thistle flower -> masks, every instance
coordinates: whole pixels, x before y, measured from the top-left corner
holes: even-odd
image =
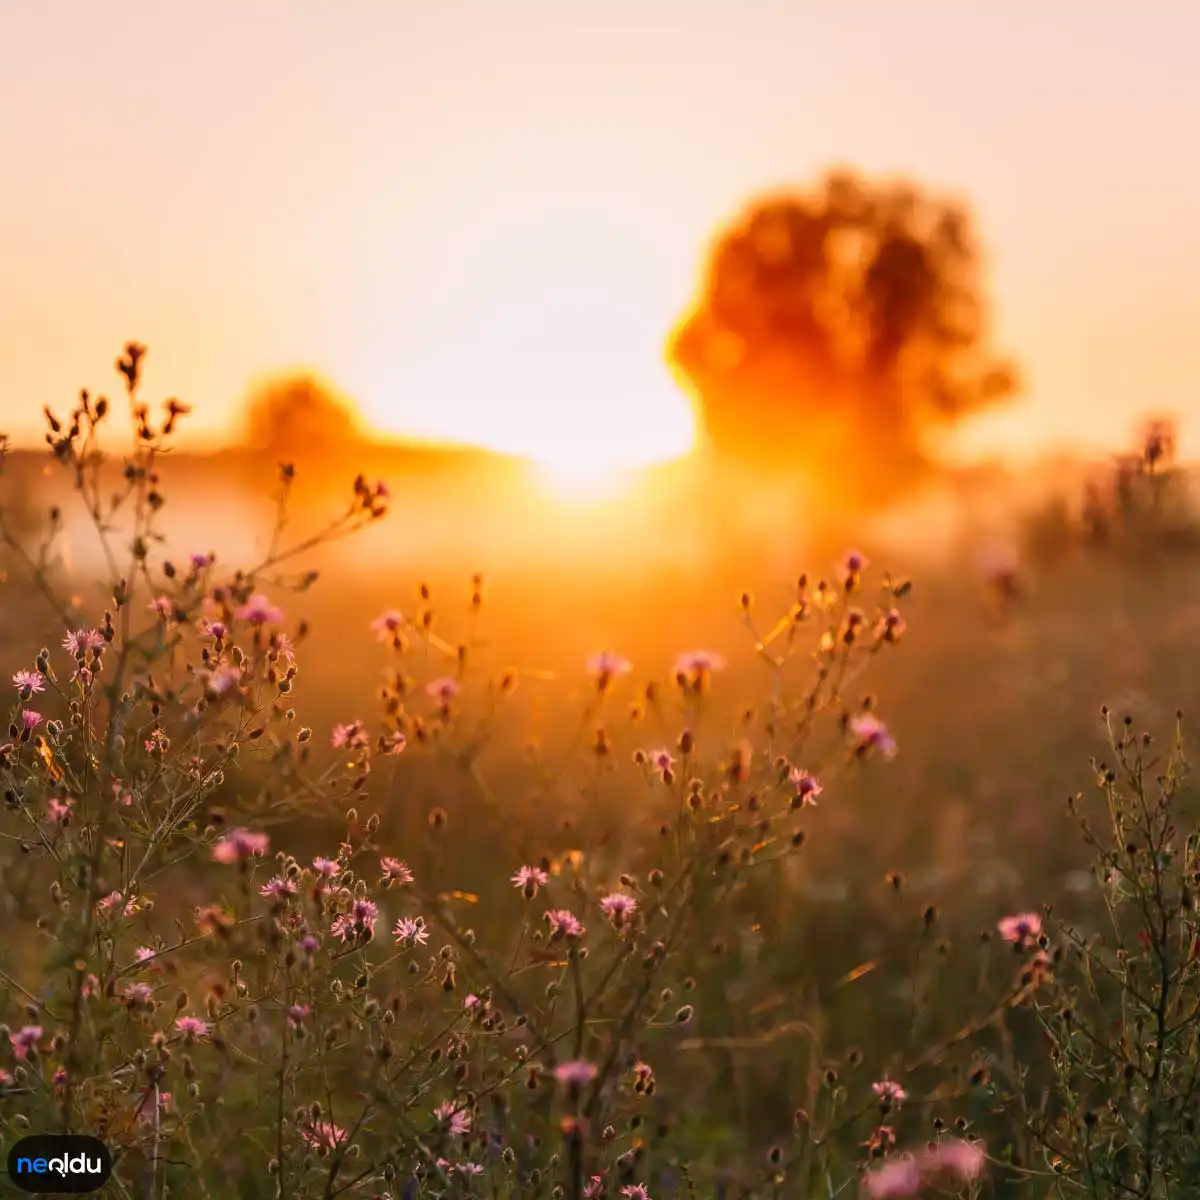
[[[581,923],[569,910],[563,909],[546,911],[544,918],[549,926],[551,940],[563,937],[574,940],[584,937],[586,930]]]
[[[452,1136],[465,1136],[470,1132],[472,1124],[471,1113],[464,1108],[455,1105],[453,1101],[449,1101],[439,1104],[433,1111],[433,1116],[446,1133]]]
[[[276,624],[282,621],[283,613],[282,609],[272,604],[266,596],[260,593],[255,593],[242,605],[235,612],[235,617],[254,626],[259,627],[269,624]]]
[[[512,885],[517,889],[522,891],[526,899],[531,899],[535,897],[540,888],[546,886],[549,881],[548,873],[535,866],[526,865],[521,867],[511,878]]]
[[[266,834],[239,828],[232,830],[214,845],[212,853],[213,860],[219,863],[230,864],[243,861],[253,856],[263,856],[269,847],[269,839]]]
[[[189,1046],[198,1038],[206,1036],[210,1028],[208,1022],[192,1016],[180,1016],[175,1023],[176,1029],[183,1035],[184,1043]]]
[[[27,1060],[31,1049],[36,1049],[37,1044],[44,1035],[44,1028],[39,1025],[26,1025],[16,1032],[10,1035],[10,1043],[17,1060],[23,1062]]]
[[[897,751],[897,746],[886,725],[873,713],[865,712],[854,715],[849,721],[848,726],[853,736],[857,739],[859,751],[863,753],[873,749],[878,751],[886,758],[893,758]]]
[[[413,883],[414,877],[408,866],[403,862],[393,857],[383,857],[380,861],[380,867],[384,882],[388,884],[397,884],[404,885]]]
[[[639,907],[636,899],[624,893],[615,892],[601,898],[599,902],[600,907],[615,929],[620,930],[624,929]]]
[[[628,674],[632,669],[632,665],[629,660],[623,658],[611,651],[605,650],[587,660],[587,666],[588,672],[595,677],[598,691],[603,692],[616,677]]]
[[[45,691],[45,678],[40,671],[20,670],[13,674],[12,683],[19,692],[22,700],[28,700],[33,694]]]
[[[872,1090],[879,1099],[882,1108],[898,1108],[908,1096],[906,1090],[897,1082],[886,1077],[872,1084]]]
[[[998,922],[998,930],[1004,940],[1014,943],[1018,950],[1028,949],[1037,943],[1043,929],[1042,918],[1035,912],[1026,912],[1005,917]]]
[[[405,948],[426,944],[429,939],[429,932],[422,917],[413,918],[403,917],[397,920],[392,933],[399,944]]]
[[[302,1136],[307,1144],[315,1149],[329,1151],[345,1142],[348,1135],[344,1129],[329,1121],[315,1121],[307,1124],[301,1129]]]
[[[572,1091],[577,1091],[592,1081],[598,1073],[596,1066],[585,1060],[572,1060],[560,1064],[556,1066],[553,1073],[556,1080]]]
[[[794,787],[796,796],[802,807],[809,806],[816,806],[816,797],[822,793],[823,789],[816,776],[803,769],[792,767],[789,771],[789,781]]]

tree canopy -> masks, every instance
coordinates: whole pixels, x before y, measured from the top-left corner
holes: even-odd
[[[756,199],[715,241],[694,305],[670,336],[667,358],[695,398],[714,453],[759,469],[810,473],[845,499],[877,501],[894,494],[929,461],[929,435],[1015,393],[1016,370],[990,349],[981,262],[970,213],[962,206],[904,183],[873,183],[848,172],[832,172],[811,193],[777,193]]]
[[[244,411],[243,430],[244,442],[249,448],[283,458],[321,457],[338,452],[360,441],[361,435],[353,403],[325,381],[311,373],[297,372],[264,382],[249,395]]]

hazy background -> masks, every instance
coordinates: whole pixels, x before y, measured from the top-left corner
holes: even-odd
[[[691,292],[704,241],[753,191],[806,180],[834,161],[911,176],[970,198],[990,255],[999,339],[1016,349],[1029,378],[1025,403],[967,438],[972,448],[1027,450],[1049,439],[1111,446],[1145,405],[1179,410],[1187,447],[1198,445],[1197,324],[1200,85],[1194,67],[1200,12],[1188,4],[961,3],[633,2],[311,2],[179,4],[149,0],[45,0],[0,10],[0,153],[5,181],[0,213],[0,421],[15,434],[37,433],[37,407],[100,383],[115,346],[134,335],[154,347],[147,382],[199,403],[192,432],[218,437],[251,378],[290,364],[312,364],[337,381],[382,428],[526,452],[603,438],[613,459],[647,457],[687,447],[689,411],[661,365],[662,339]]]

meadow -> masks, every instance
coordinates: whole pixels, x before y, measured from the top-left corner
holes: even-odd
[[[96,1132],[115,1152],[112,1196],[224,1197],[1005,1195],[1182,1196],[1198,1177],[1192,887],[1197,864],[1174,728],[1199,698],[1200,577],[1186,539],[1131,521],[1106,541],[1087,540],[1050,500],[1005,532],[1019,552],[1012,578],[987,557],[990,535],[960,513],[934,538],[923,509],[901,526],[873,520],[853,543],[812,521],[754,531],[727,518],[734,505],[681,484],[659,507],[553,503],[502,480],[469,501],[472,471],[436,482],[360,477],[337,503],[268,462],[262,489],[244,495],[166,453],[171,431],[134,405],[145,432],[123,469],[97,465],[89,438],[110,420],[90,403],[66,420],[35,468],[10,455],[5,494],[4,675],[13,681],[3,817],[0,1096],[3,1148],[30,1131]],[[136,399],[137,357],[123,373]]]

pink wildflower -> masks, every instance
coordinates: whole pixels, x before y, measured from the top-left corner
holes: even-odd
[[[52,797],[47,804],[47,819],[58,825],[66,825],[70,818],[74,800],[68,799],[64,802]]]
[[[157,952],[153,948],[146,946],[136,948],[134,955],[135,961],[139,963],[143,963],[153,959],[157,956]]]
[[[190,566],[192,570],[197,572],[202,570],[211,565],[214,560],[214,555],[207,553],[193,552],[190,556]]]
[[[463,1108],[458,1107],[450,1100],[437,1106],[432,1113],[434,1117],[451,1136],[463,1136],[469,1133],[472,1122],[470,1112]]]
[[[645,1185],[640,1184],[636,1185],[629,1185],[623,1186],[620,1190],[620,1195],[627,1198],[627,1200],[651,1200],[649,1192]]]
[[[546,872],[535,866],[526,865],[521,867],[511,878],[512,885],[517,889],[522,891],[526,899],[531,899],[535,897],[539,889],[547,885],[549,881],[549,876]]]
[[[317,874],[326,878],[330,878],[338,874],[340,869],[338,863],[325,857],[317,856],[312,861],[312,865]]]
[[[25,731],[32,732],[43,720],[42,714],[33,710],[25,709],[20,714],[20,721],[21,725]]]
[[[929,1155],[929,1165],[933,1170],[945,1172],[956,1178],[956,1182],[969,1182],[978,1178],[983,1172],[986,1162],[985,1152],[979,1144],[962,1139],[950,1139],[941,1142]]]
[[[545,918],[550,928],[551,940],[563,937],[574,940],[584,937],[586,930],[582,923],[567,909],[557,909],[545,912]]]
[[[598,1200],[604,1196],[604,1179],[602,1175],[592,1175],[584,1186],[583,1193],[584,1200]]]
[[[225,864],[240,862],[252,856],[260,856],[265,854],[269,845],[269,839],[266,834],[247,830],[243,828],[235,828],[215,844],[212,853],[214,861]]]
[[[718,654],[703,649],[686,653],[678,657],[674,666],[674,675],[693,687],[706,681],[713,672],[725,669],[725,660]]]
[[[816,776],[803,769],[792,767],[789,771],[789,781],[794,787],[796,796],[802,807],[811,806],[816,806],[816,797],[822,793],[823,789]]]
[[[205,682],[207,690],[214,696],[222,696],[238,685],[242,677],[241,669],[231,664],[220,664],[208,673]]]
[[[886,758],[893,758],[897,751],[897,746],[884,723],[872,712],[863,712],[852,717],[849,722],[849,729],[859,743],[859,750],[864,753],[872,749],[878,750]]]
[[[351,722],[334,726],[331,737],[331,744],[332,748],[361,749],[368,747],[369,739],[365,725],[359,719]]]
[[[290,1023],[295,1027],[299,1027],[303,1022],[311,1013],[311,1007],[307,1005],[297,1004],[293,1004],[288,1007],[287,1012],[287,1016]]]
[[[161,595],[151,600],[147,607],[161,618],[165,619],[171,616],[174,610],[174,604],[170,597],[165,595]]]
[[[585,1060],[572,1060],[558,1065],[554,1070],[555,1079],[570,1089],[577,1090],[585,1086],[597,1076],[597,1068],[591,1063]]]
[[[596,678],[598,690],[604,691],[614,678],[631,673],[632,666],[630,662],[611,651],[605,650],[589,659],[587,665],[588,671]]]
[[[197,629],[201,635],[216,640],[223,640],[228,637],[228,627],[223,621],[214,619],[205,618],[198,622]]]
[[[10,1035],[10,1042],[17,1060],[23,1062],[27,1060],[30,1050],[36,1048],[44,1033],[43,1027],[39,1025],[26,1025],[15,1033]]]
[[[923,1185],[922,1171],[917,1161],[909,1156],[891,1160],[879,1168],[868,1173],[865,1180],[866,1191],[873,1200],[890,1200],[901,1197],[912,1197],[918,1195]]]
[[[155,1104],[154,1100],[156,1089],[148,1087],[139,1088],[139,1104],[136,1115],[139,1123],[153,1125],[156,1119]],[[157,1091],[157,1112],[159,1116],[170,1112],[172,1105],[173,1093],[165,1091]]]
[[[636,899],[624,893],[615,892],[603,897],[599,902],[600,907],[615,929],[623,930],[638,908],[638,903]]]
[[[1035,912],[1025,912],[1006,917],[999,922],[997,928],[1004,940],[1014,943],[1018,950],[1025,950],[1036,944],[1042,933],[1043,926],[1041,917]]]
[[[374,902],[367,899],[356,899],[352,904],[350,911],[337,917],[331,927],[331,933],[345,941],[355,938],[373,938],[379,908]]]
[[[448,677],[442,677],[429,682],[425,689],[428,695],[438,700],[443,704],[449,704],[459,693],[461,687],[455,679]]]
[[[384,754],[391,756],[400,755],[407,747],[407,736],[402,732],[397,730],[392,732],[384,738],[381,744],[381,749]]]
[[[403,616],[393,609],[385,611],[371,623],[370,629],[377,634],[381,642],[392,641],[402,630],[405,623]]]
[[[403,917],[398,919],[393,930],[394,936],[401,946],[407,948],[417,945],[425,945],[429,939],[429,932],[422,917],[413,918]]]
[[[412,872],[404,862],[393,857],[382,857],[380,863],[380,868],[384,879],[387,883],[404,885],[413,883],[414,877]]]
[[[278,623],[283,619],[283,613],[281,609],[270,602],[267,597],[259,593],[255,593],[249,597],[246,603],[239,607],[235,613],[236,618],[256,626],[262,626],[267,624]]]
[[[21,694],[21,699],[28,699],[32,694],[41,692],[45,690],[45,678],[39,671],[20,670],[13,674],[12,682]]]
[[[872,1090],[879,1099],[881,1107],[888,1108],[898,1108],[908,1096],[906,1090],[897,1082],[885,1077],[881,1080],[872,1084]]]
[[[209,1023],[203,1020],[192,1016],[181,1016],[176,1020],[175,1025],[178,1031],[183,1035],[184,1043],[190,1045],[198,1038],[206,1036],[209,1031]]]
[[[298,888],[291,880],[282,876],[275,876],[260,888],[260,895],[265,899],[281,901],[297,894]]]
[[[647,758],[657,771],[664,776],[672,770],[676,761],[673,755],[664,747],[648,752]]]
[[[66,633],[62,646],[74,656],[78,657],[90,650],[99,653],[107,644],[103,635],[99,630],[93,629],[88,630],[80,629]]]
[[[302,1133],[303,1138],[312,1148],[320,1150],[331,1150],[344,1142],[347,1138],[347,1134],[344,1129],[328,1121],[311,1122],[303,1128]]]

